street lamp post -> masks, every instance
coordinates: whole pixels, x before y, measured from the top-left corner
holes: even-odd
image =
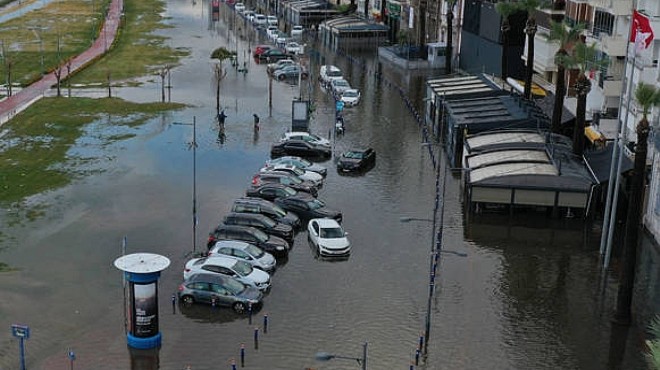
[[[353,357],[342,356],[325,352],[317,352],[315,358],[319,361],[328,361],[336,358],[341,359],[354,360],[358,362],[361,366],[361,370],[367,370],[367,348],[368,344],[366,341],[363,345],[363,353],[361,358]]]
[[[173,122],[174,125],[185,125],[193,127],[193,140],[190,146],[192,147],[193,155],[193,181],[192,214],[193,214],[192,223],[193,238],[192,245],[192,253],[194,254],[196,251],[196,234],[197,218],[196,214],[197,210],[196,203],[196,149],[197,145],[196,138],[196,118],[197,117],[193,116],[193,122],[191,123]]]

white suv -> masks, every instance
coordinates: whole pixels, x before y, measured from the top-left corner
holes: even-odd
[[[253,23],[256,25],[266,25],[267,23],[267,19],[265,15],[261,14],[255,14],[254,16]]]
[[[278,20],[276,16],[269,15],[268,17],[267,15],[267,23],[268,25],[272,25],[277,26],[278,24]]]
[[[229,276],[241,282],[241,283],[255,287],[262,291],[267,291],[270,287],[270,275],[266,272],[262,270],[253,268],[249,263],[233,258],[222,256],[213,256],[209,257],[195,258],[190,260],[186,263],[183,275],[185,279],[194,274],[199,273],[211,273]]]
[[[343,75],[341,70],[337,67],[333,65],[321,65],[320,70],[319,78],[321,83],[326,85],[330,83],[333,79],[343,79]]]

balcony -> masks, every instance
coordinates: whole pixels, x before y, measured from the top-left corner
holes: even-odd
[[[626,15],[630,15],[632,7],[633,0],[588,0],[589,5],[596,8],[606,9],[610,13],[616,16]]]
[[[602,88],[599,83],[597,86],[601,87],[602,94],[606,97],[616,97],[620,96],[622,87],[622,80],[604,80],[602,83]]]
[[[601,50],[607,54],[612,57],[621,56],[625,56],[626,52],[627,40],[625,36],[612,36],[601,34]]]

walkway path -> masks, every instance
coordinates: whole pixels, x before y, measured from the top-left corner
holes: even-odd
[[[71,64],[70,71],[73,72],[81,69],[97,58],[105,53],[116,37],[120,22],[123,8],[123,0],[112,0],[104,23],[99,36],[90,48],[81,54],[71,59]],[[54,72],[45,75],[38,81],[22,89],[10,97],[0,101],[0,126],[7,122],[30,105],[44,96],[46,91],[58,83]],[[67,78],[68,74],[67,68],[62,68],[61,75],[61,79]]]

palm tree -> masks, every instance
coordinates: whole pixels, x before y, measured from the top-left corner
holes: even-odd
[[[582,155],[584,148],[584,133],[586,117],[586,97],[591,89],[591,83],[586,74],[592,71],[600,70],[607,66],[608,61],[600,57],[597,49],[594,44],[588,46],[581,40],[575,43],[573,54],[563,57],[563,62],[566,67],[574,68],[578,70],[578,77],[574,87],[577,94],[576,121],[573,136],[573,153],[579,156]]]
[[[457,1],[458,0],[446,0],[447,6],[446,22],[447,24],[447,39],[445,55],[445,73],[449,75],[452,71],[451,65],[453,50],[453,20],[454,16],[453,13],[453,9]]]
[[[223,70],[222,64],[224,60],[229,59],[236,55],[236,53],[228,50],[223,47],[221,47],[214,50],[211,55],[211,59],[218,59],[219,62],[215,65],[215,70],[214,70],[216,86],[216,113],[220,113],[220,89],[221,83],[225,76],[227,72]]]
[[[562,114],[566,89],[566,58],[572,50],[574,45],[578,41],[580,36],[585,29],[584,23],[578,23],[575,27],[571,28],[566,22],[557,22],[551,21],[551,28],[549,34],[545,37],[550,41],[555,42],[559,44],[559,48],[555,55],[555,63],[557,66],[557,78],[555,96],[552,119],[551,128],[553,133],[558,133],[561,128]]]
[[[648,147],[648,137],[650,128],[647,116],[652,106],[660,106],[660,91],[653,85],[640,83],[635,91],[635,99],[642,110],[642,118],[637,126],[637,141],[635,148],[634,168],[631,183],[630,196],[625,231],[625,236],[620,283],[618,292],[615,319],[622,323],[629,323],[631,316],[631,305],[634,282],[639,228],[642,210],[644,184],[646,176],[646,167]]]
[[[501,69],[501,76],[502,80],[506,81],[508,74],[508,54],[509,44],[508,35],[511,28],[510,26],[509,17],[519,11],[516,3],[508,2],[498,2],[496,5],[496,11],[501,15],[502,19],[501,29],[502,37],[502,46]]]
[[[651,339],[646,341],[647,353],[647,360],[651,368],[655,370],[660,370],[660,317],[656,316],[648,327],[650,334]]]
[[[519,9],[527,12],[527,19],[524,31],[527,35],[527,58],[525,79],[524,94],[525,99],[531,99],[531,92],[534,61],[534,39],[537,31],[537,27],[535,15],[535,11],[538,10],[543,3],[542,0],[521,0],[516,3]]]

